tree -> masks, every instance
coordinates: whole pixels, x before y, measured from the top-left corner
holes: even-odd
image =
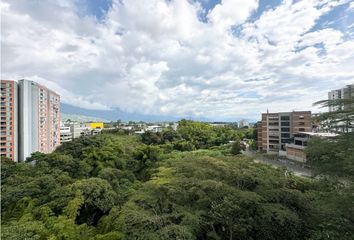
[[[139,137],[107,133],[89,138],[79,138],[70,143],[64,144],[51,154],[34,154],[25,164],[2,160],[1,213],[2,220],[1,237],[6,239],[167,239],[352,239],[354,232],[353,181],[347,180],[339,183],[330,178],[307,179],[297,177],[290,173],[254,161],[242,155],[230,156],[230,144],[222,144],[229,139],[238,140],[240,135],[232,129],[211,127],[203,123],[186,122],[183,134],[190,140],[174,138],[174,133],[168,133],[166,139],[174,139],[158,144],[145,145]],[[325,143],[325,149],[318,148],[313,151],[313,158],[326,165],[332,157],[340,163],[335,171],[353,175],[350,169],[344,168],[350,164],[350,151],[353,141],[345,141],[346,134],[341,137]],[[330,151],[331,147],[335,149],[336,154]],[[196,146],[206,148],[196,150]],[[200,145],[202,139],[206,144]],[[203,136],[197,136],[201,132]]]
[[[239,140],[237,140],[233,142],[231,146],[231,154],[236,155],[240,154],[242,149],[241,144]]]
[[[349,98],[332,100],[325,100],[314,103],[322,107],[334,107],[339,110],[323,113],[316,117],[314,120],[326,122],[329,130],[334,130],[339,127],[342,127],[346,130],[343,132],[338,132],[339,134],[337,137],[324,139],[316,138],[311,139],[306,150],[308,162],[314,169],[317,174],[326,174],[331,176],[342,177],[349,179],[354,179],[354,124],[354,97]]]
[[[83,197],[83,204],[77,216],[76,222],[80,224],[82,223],[86,223],[89,225],[96,225],[98,221],[104,214],[108,213],[115,203],[116,194],[113,190],[110,184],[105,180],[98,178],[91,178],[87,179],[76,181],[72,186],[73,192],[80,192]]]
[[[314,103],[315,106],[319,106],[325,108],[331,107],[338,110],[322,113],[317,116],[315,120],[326,123],[328,127],[328,130],[334,130],[339,128],[344,129],[344,132],[347,133],[353,132],[354,128],[354,96],[350,96],[349,98],[329,100],[324,100]]]

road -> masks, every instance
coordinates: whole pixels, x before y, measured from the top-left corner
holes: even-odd
[[[282,159],[272,160],[262,156],[257,155],[256,153],[248,150],[244,151],[242,151],[242,154],[251,157],[255,159],[255,161],[264,163],[272,165],[276,167],[284,167],[293,172],[295,175],[305,177],[309,177],[313,176],[313,175],[310,169],[303,167],[303,165],[299,163],[290,160],[286,160]]]

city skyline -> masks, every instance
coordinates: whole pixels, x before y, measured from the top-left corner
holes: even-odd
[[[30,79],[58,92],[62,97],[62,102],[72,107],[97,111],[132,113],[165,117],[206,118],[213,120],[229,120],[233,118],[257,119],[260,113],[268,109],[274,112],[287,112],[295,110],[306,110],[319,111],[311,105],[316,101],[326,99],[328,91],[341,88],[354,82],[354,3],[350,1],[221,1],[147,1],[96,1],[81,0],[73,1],[15,1],[1,2],[2,22],[2,79]]]

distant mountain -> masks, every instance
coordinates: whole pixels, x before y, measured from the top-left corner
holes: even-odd
[[[140,121],[149,122],[178,121],[184,118],[192,120],[208,122],[220,121],[227,122],[236,122],[240,120],[246,118],[236,117],[238,116],[218,119],[203,117],[194,117],[192,116],[188,117],[170,116],[158,115],[154,115],[135,113],[131,113],[121,110],[117,108],[110,110],[90,110],[78,107],[63,103],[61,103],[61,112],[67,116],[69,115],[83,116],[91,118],[102,119],[106,121],[115,121],[119,120],[127,122],[128,121]],[[246,119],[252,124],[258,120],[252,119]],[[90,121],[95,121],[94,119]]]
[[[137,113],[129,113],[121,110],[117,108],[109,111],[105,110],[90,110],[77,107],[68,104],[62,103],[61,106],[61,110],[62,114],[68,114],[81,115],[88,116],[96,118],[106,119],[109,121],[115,121],[119,120],[126,121],[143,121],[148,122],[169,121],[180,121],[181,117],[172,116],[152,115],[148,115]],[[208,119],[198,118],[193,120],[208,121]]]
[[[97,117],[88,116],[84,115],[72,114],[61,113],[61,118],[63,123],[64,122],[70,119],[71,121],[84,122],[109,122],[109,120],[103,118]]]

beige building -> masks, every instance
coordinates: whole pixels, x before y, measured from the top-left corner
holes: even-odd
[[[17,126],[18,122],[17,105],[18,104],[17,99],[17,82],[9,80],[1,80],[1,119],[0,126],[1,130],[0,139],[0,156],[9,158],[16,162],[18,161],[18,145],[17,147],[18,142],[17,137],[18,139],[18,130]]]
[[[271,153],[279,153],[279,151],[286,151],[286,144],[292,142],[295,133],[302,132],[311,132],[312,130],[311,111],[294,111],[292,112],[266,113],[262,113],[262,120],[257,123],[258,137],[258,150],[262,152]]]

